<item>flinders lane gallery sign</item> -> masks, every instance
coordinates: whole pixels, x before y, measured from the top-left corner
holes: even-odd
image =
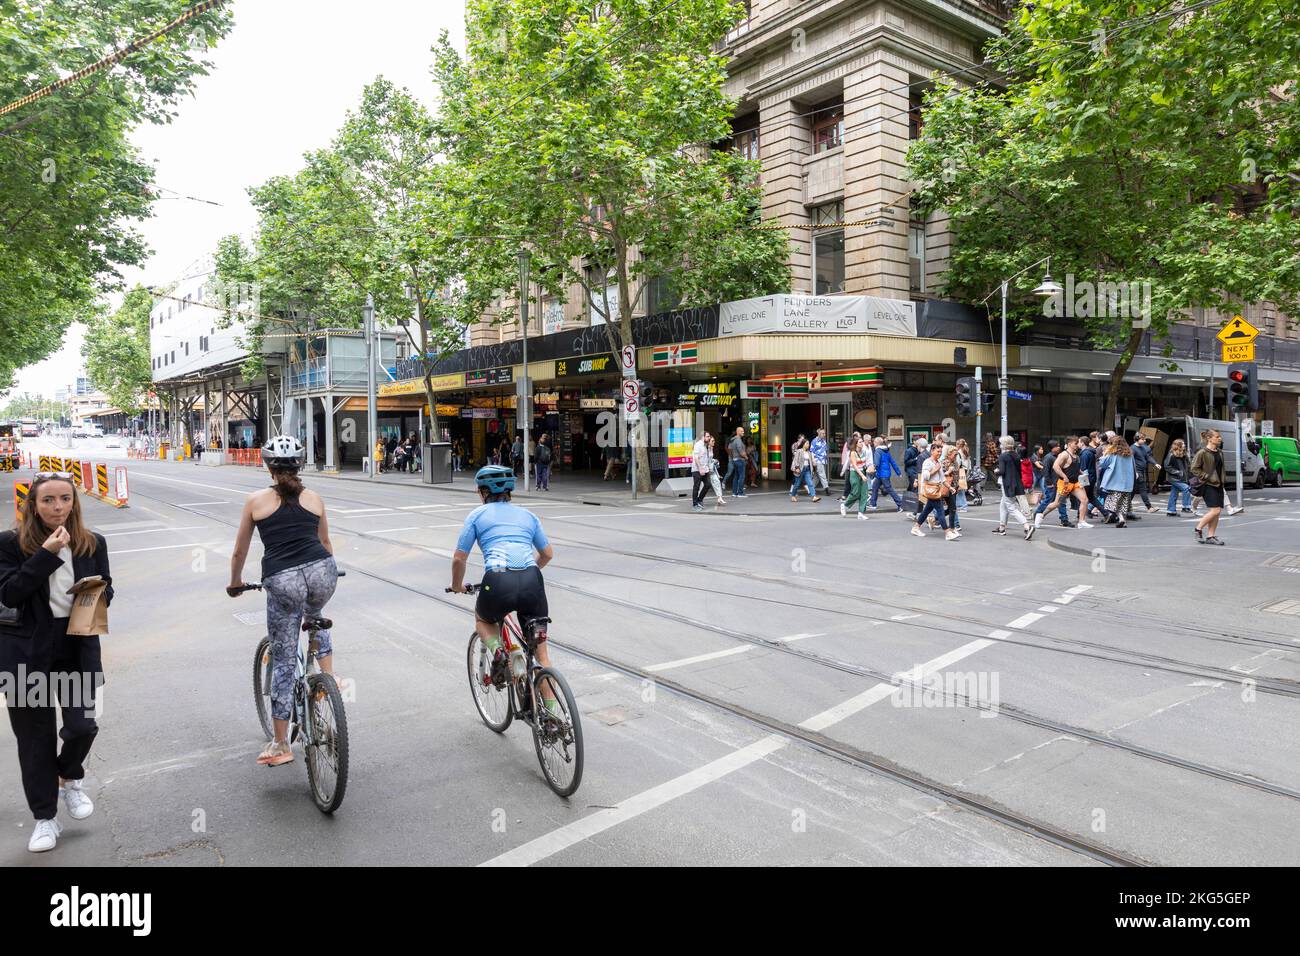
[[[781,294],[721,304],[720,310],[720,336],[727,336],[771,333],[806,334],[872,334],[917,337],[916,307],[913,302],[865,296],[824,296],[800,294]]]

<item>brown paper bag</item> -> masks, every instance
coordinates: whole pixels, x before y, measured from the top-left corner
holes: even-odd
[[[83,636],[106,635],[108,631],[107,606],[105,596],[107,585],[97,576],[79,581],[67,592],[74,595],[73,604],[66,633],[70,635]]]

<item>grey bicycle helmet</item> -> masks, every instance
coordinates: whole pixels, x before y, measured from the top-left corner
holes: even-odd
[[[475,475],[476,485],[481,488],[485,488],[491,493],[495,494],[513,490],[515,486],[515,476],[513,471],[510,467],[501,465],[487,465],[480,469]]]
[[[271,437],[263,446],[261,456],[264,464],[274,468],[283,469],[300,469],[305,459],[305,449],[301,442],[295,437],[286,435]]]

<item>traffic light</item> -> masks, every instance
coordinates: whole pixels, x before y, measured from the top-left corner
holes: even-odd
[[[986,414],[990,413],[994,408],[995,398],[994,394],[986,391],[981,394],[982,413]]]
[[[1258,375],[1256,363],[1233,363],[1228,368],[1228,395],[1230,412],[1253,412],[1259,410]]]
[[[958,379],[956,385],[956,413],[960,416],[975,416],[975,399],[976,381],[974,377],[966,376]]]

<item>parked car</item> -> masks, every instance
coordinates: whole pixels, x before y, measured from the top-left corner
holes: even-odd
[[[1275,487],[1281,487],[1284,480],[1300,480],[1300,441],[1290,437],[1261,436],[1251,442],[1261,459],[1267,476],[1267,481]]]

